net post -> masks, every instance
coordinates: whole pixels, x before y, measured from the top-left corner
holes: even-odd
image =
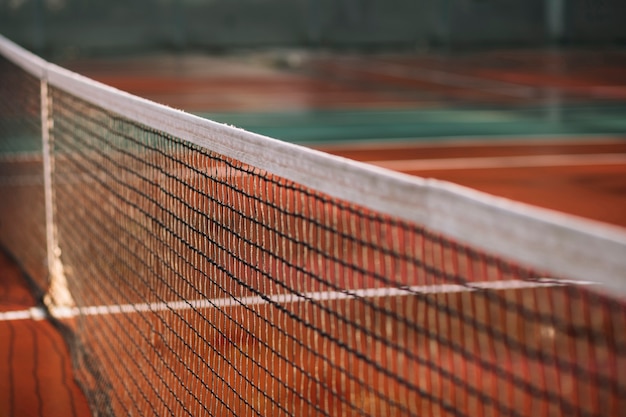
[[[41,109],[42,145],[43,161],[46,237],[47,263],[49,278],[49,284],[43,301],[53,316],[55,312],[74,307],[75,303],[68,288],[67,282],[60,257],[61,251],[58,245],[54,220],[54,198],[52,184],[53,159],[50,138],[50,130],[53,122],[50,116],[50,100],[48,92],[48,80],[43,76],[40,83]]]

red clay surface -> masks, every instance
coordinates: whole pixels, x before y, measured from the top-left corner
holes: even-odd
[[[31,416],[46,417],[69,416],[77,417],[91,415],[84,395],[74,380],[71,362],[65,342],[55,327],[46,320],[29,320],[0,321],[0,416],[14,417]],[[4,253],[0,251],[0,312],[23,310],[33,307],[36,303],[19,269]]]

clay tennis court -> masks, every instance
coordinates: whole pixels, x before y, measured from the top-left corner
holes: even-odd
[[[295,53],[209,58],[202,56],[162,56],[63,63],[71,69],[137,95],[277,138],[294,141],[337,154],[406,173],[447,180],[500,196],[622,227],[626,226],[626,131],[623,120],[626,97],[624,66],[626,55],[618,52],[576,51],[566,52],[502,51],[454,56],[437,55],[421,57],[396,55],[370,56],[320,56]],[[14,266],[5,257],[2,272],[3,320],[0,327],[3,340],[11,341],[2,345],[1,412],[10,415],[88,415],[85,400],[71,378],[70,360],[61,336],[47,321],[11,318],[10,312],[26,310],[36,304]],[[609,410],[617,410],[621,400],[607,399]],[[442,363],[453,359],[448,352],[439,352]],[[432,389],[446,390],[445,382]],[[524,397],[515,400],[523,407]],[[609,314],[601,309],[599,315]]]

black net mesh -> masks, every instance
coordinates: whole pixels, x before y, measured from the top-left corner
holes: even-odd
[[[304,416],[476,416],[617,416],[626,404],[626,345],[624,304],[593,293],[581,285],[561,285],[542,274],[469,248],[422,227],[336,199],[100,109],[59,90],[51,89],[52,141],[55,165],[53,183],[59,243],[69,285],[81,314],[71,323],[77,376],[98,415],[125,415]]]

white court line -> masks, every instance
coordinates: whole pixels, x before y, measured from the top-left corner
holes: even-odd
[[[419,294],[429,294],[469,292],[481,289],[503,290],[554,287],[566,285],[594,285],[592,281],[539,279],[535,281],[512,280],[502,281],[487,281],[461,285],[451,284],[412,286],[405,288],[372,288],[336,291],[307,292],[300,295],[290,293],[270,295],[266,298],[258,296],[240,297],[230,297],[181,301],[77,307],[70,308],[64,307],[57,307],[50,310],[51,315],[58,319],[69,319],[79,316],[88,316],[165,311],[177,311],[195,309],[262,305],[272,303],[284,304],[289,303],[313,301],[328,301],[361,298],[374,298],[407,296]],[[27,310],[0,312],[0,321],[33,320],[40,320],[46,318],[47,312],[41,307],[33,307]]]
[[[360,71],[391,76],[399,78],[409,79],[428,82],[441,85],[486,92],[501,95],[519,98],[531,98],[537,95],[538,89],[535,87],[473,76],[463,75],[438,69],[429,69],[405,63],[394,63],[371,60],[367,65],[367,69],[359,68]],[[342,65],[346,67],[346,60],[342,61],[335,61],[335,65]]]
[[[47,318],[47,314],[46,310],[42,307],[32,307],[26,310],[18,310],[14,311],[0,312],[0,322],[5,321],[29,320],[27,319],[35,320],[41,320]]]
[[[422,159],[399,160],[367,161],[371,164],[389,169],[400,171],[439,170],[470,169],[481,169],[531,167],[581,166],[596,165],[617,165],[626,164],[626,153],[613,153],[607,154],[551,155],[508,156],[490,157],[462,158]]]
[[[342,140],[338,140],[331,143],[315,141],[304,141],[298,142],[327,152],[336,149],[342,150],[381,149],[387,150],[391,148],[433,148],[466,147],[470,148],[489,147],[515,147],[519,146],[539,148],[543,147],[566,146],[607,145],[624,144],[624,136],[603,134],[512,134],[491,136],[487,138],[483,135],[440,136],[432,137],[376,138]]]

